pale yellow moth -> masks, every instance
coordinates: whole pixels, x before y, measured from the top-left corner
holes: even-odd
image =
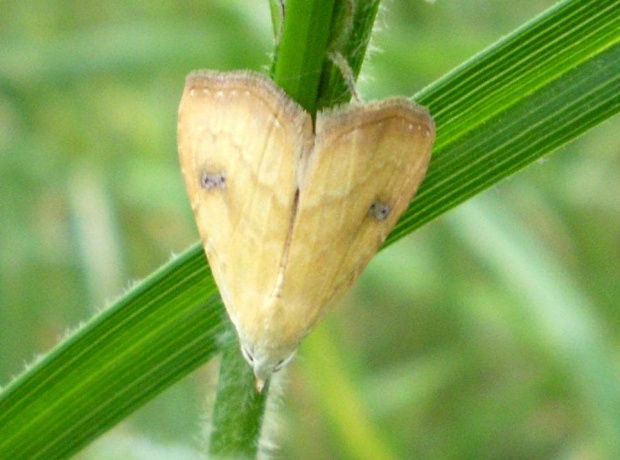
[[[350,287],[386,238],[409,203],[425,175],[435,134],[434,123],[427,111],[404,98],[394,98],[379,102],[349,104],[317,113],[315,124],[307,112],[266,77],[247,71],[230,72],[198,71],[188,76],[179,110],[178,137],[179,158],[188,194],[211,270],[228,313],[237,330],[243,355],[253,369],[259,392],[270,375],[290,361],[302,339],[313,329],[317,322]]]

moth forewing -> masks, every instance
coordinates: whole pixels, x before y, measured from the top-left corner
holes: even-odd
[[[317,115],[315,145],[305,170],[284,278],[283,300],[292,305],[301,330],[311,328],[315,323],[335,301],[346,292],[386,238],[413,196],[425,174],[434,137],[434,125],[426,110],[416,106],[406,99],[399,98],[365,105],[351,105]]]
[[[237,327],[242,323],[255,323],[252,317],[261,313],[259,298],[268,296],[270,287],[276,281],[293,210],[297,186],[296,173],[299,157],[312,134],[311,117],[268,80],[258,75],[246,72],[224,73],[199,70],[188,77],[179,112],[179,157],[188,194],[213,275],[222,294],[226,308]],[[205,173],[224,178],[223,186],[206,188],[203,179]]]

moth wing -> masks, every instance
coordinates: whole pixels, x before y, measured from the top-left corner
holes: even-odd
[[[238,318],[245,315],[240,309],[256,308],[268,289],[276,283],[296,197],[296,172],[301,154],[312,135],[311,118],[267,78],[250,72],[228,72],[199,71],[189,74],[179,109],[178,138],[179,159],[188,194],[211,269],[230,317],[239,329]]]
[[[425,175],[435,134],[434,123],[425,109],[414,105],[403,97],[361,106],[351,106],[319,114],[317,118],[315,148],[305,160],[300,177],[300,198],[286,265],[282,295],[284,303],[298,309],[294,316],[307,323],[298,326],[308,332],[326,311],[326,306],[346,292],[384,241],[411,200]]]

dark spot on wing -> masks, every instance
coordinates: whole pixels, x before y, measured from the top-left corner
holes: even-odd
[[[200,177],[200,184],[202,188],[208,191],[214,188],[225,189],[226,183],[226,178],[224,173],[210,173],[203,171]]]
[[[374,201],[371,205],[368,212],[368,216],[373,217],[378,221],[384,221],[389,215],[391,211],[391,207],[389,204],[378,201]]]

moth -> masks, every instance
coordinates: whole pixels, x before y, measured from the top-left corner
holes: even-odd
[[[351,286],[384,241],[413,197],[426,173],[435,136],[434,122],[425,109],[404,98],[393,98],[378,102],[348,104],[332,109],[318,112],[315,119],[268,78],[250,71],[222,72],[203,70],[188,75],[179,110],[178,127],[178,151],[184,181],[210,267],[228,314],[237,331],[243,355],[254,371],[257,391],[261,391],[267,379],[291,360],[301,341]]]

